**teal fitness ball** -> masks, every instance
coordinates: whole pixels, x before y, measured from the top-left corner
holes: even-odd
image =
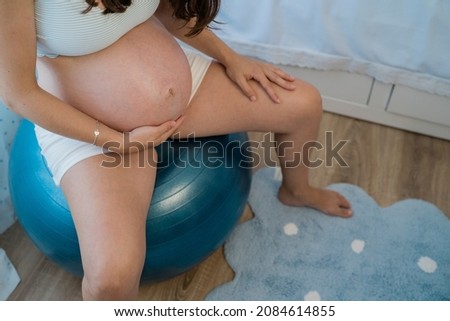
[[[168,141],[158,147],[158,168],[153,197],[146,223],[147,249],[142,281],[153,282],[169,279],[190,269],[205,259],[223,244],[239,220],[246,206],[251,183],[251,165],[252,160],[246,134],[240,133],[213,137]],[[20,126],[12,146],[9,168],[9,183],[12,200],[18,220],[24,230],[37,247],[51,260],[64,269],[78,276],[83,276],[81,260],[77,235],[67,202],[60,188],[56,186],[42,156],[34,131],[34,125],[24,119]]]

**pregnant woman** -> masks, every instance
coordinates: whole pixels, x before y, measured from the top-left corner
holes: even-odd
[[[307,157],[296,167],[286,166],[308,141],[316,139],[322,111],[320,95],[314,87],[288,75],[274,66],[254,61],[239,55],[217,38],[208,26],[214,19],[220,7],[220,0],[2,0],[0,8],[0,97],[13,111],[34,122],[38,140],[55,182],[61,186],[68,200],[78,234],[84,271],[82,289],[83,299],[136,299],[145,256],[145,221],[151,199],[156,172],[156,145],[173,136],[208,136],[244,131],[273,131],[278,143],[291,142],[293,147],[278,150],[284,178],[278,196],[281,202],[291,206],[310,206],[330,215],[348,217],[352,215],[349,203],[338,193],[309,186]],[[127,156],[127,166],[106,167],[101,164],[109,160],[111,151]],[[181,49],[176,38],[205,54],[201,55]],[[139,162],[141,152],[148,158],[146,163]],[[129,144],[142,147],[131,151]]]

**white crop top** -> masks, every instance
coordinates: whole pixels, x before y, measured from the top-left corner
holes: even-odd
[[[150,18],[156,10],[159,4],[159,0],[134,0],[131,5],[124,13],[119,13],[103,14],[101,9],[95,7],[89,12],[85,14],[82,13],[88,6],[85,0],[35,0],[35,18],[37,37],[37,52],[39,57],[45,56],[50,57],[55,57],[59,55],[72,56],[77,56],[89,54],[98,51],[107,47],[116,41],[134,27]]]

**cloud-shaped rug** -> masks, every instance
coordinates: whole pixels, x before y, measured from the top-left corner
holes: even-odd
[[[206,300],[320,300],[335,301],[358,300],[364,301],[393,300],[450,300],[450,221],[435,205],[419,200],[404,200],[386,208],[379,207],[374,200],[358,187],[350,184],[336,184],[328,187],[341,193],[351,202],[354,212],[352,219],[329,217],[309,208],[295,208],[282,205],[276,196],[280,183],[274,168],[261,169],[255,174],[249,200],[255,214],[254,218],[238,226],[225,244],[225,257],[236,273],[234,280],[215,289],[207,296]]]

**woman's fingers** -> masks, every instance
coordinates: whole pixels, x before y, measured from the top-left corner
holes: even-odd
[[[260,64],[259,68],[255,68],[254,72],[250,75],[246,76],[242,76],[235,81],[239,86],[245,95],[252,101],[256,101],[256,94],[254,90],[251,86],[249,81],[252,80],[256,81],[264,90],[273,102],[278,104],[282,102],[281,101],[275,90],[275,86],[277,86],[287,90],[295,90],[295,86],[294,84],[295,78],[278,68],[271,65],[265,64]]]
[[[295,78],[282,70],[278,68],[275,68],[275,69],[270,72],[272,73],[268,73],[267,76],[270,81],[287,90],[295,90],[296,86],[292,83],[295,81]]]
[[[177,119],[175,121],[171,121],[168,128],[160,132],[160,134],[153,142],[150,146],[155,147],[174,135],[180,126],[183,122],[185,118],[184,114]]]
[[[185,116],[180,116],[178,119],[170,121],[165,122],[160,125],[154,126],[145,126],[139,127],[126,134],[128,139],[125,139],[122,148],[122,153],[127,153],[148,148],[155,147],[159,145],[170,137],[178,130],[179,126],[184,122]]]
[[[238,79],[237,78],[236,82],[241,89],[244,94],[245,95],[252,101],[256,101],[256,94],[255,92],[249,83],[249,79],[244,78],[246,77],[242,77]]]
[[[279,68],[273,66],[263,64],[261,72],[258,77],[253,77],[258,81],[262,87],[273,101],[277,103],[281,103],[279,98],[275,91],[274,86],[275,85],[287,90],[295,90],[295,86],[293,83],[296,79]]]
[[[278,104],[282,102],[281,101],[274,89],[272,84],[273,84],[267,76],[263,73],[262,73],[254,78],[261,86],[271,99],[273,101]]]

